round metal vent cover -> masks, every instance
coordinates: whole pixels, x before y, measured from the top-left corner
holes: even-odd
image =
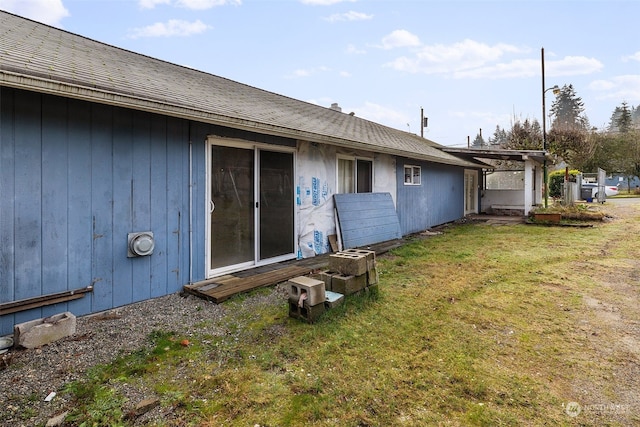
[[[134,233],[128,233],[128,252],[127,256],[129,257],[146,256],[152,254],[154,249],[155,245],[154,237],[152,232],[138,232]]]

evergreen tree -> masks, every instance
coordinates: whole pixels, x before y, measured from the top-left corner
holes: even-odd
[[[512,125],[512,129],[507,133],[507,140],[503,148],[519,150],[541,150],[543,147],[542,133],[540,123],[536,120],[530,121],[527,119],[523,122],[517,121]]]
[[[554,117],[551,127],[556,130],[560,131],[569,130],[586,130],[590,127],[588,119],[584,113],[584,104],[580,97],[577,96],[575,90],[571,84],[569,85],[564,85],[556,96],[556,99],[552,105],[551,109],[551,113]]]
[[[621,107],[618,108],[620,112],[615,122],[618,132],[623,133],[627,133],[633,128],[633,124],[632,113],[627,104],[626,101],[623,101]]]
[[[475,148],[486,148],[487,144],[482,136],[481,132],[477,134],[473,142],[472,141],[472,146]]]
[[[492,138],[489,138],[489,144],[495,146],[502,148],[503,147],[507,144],[508,140],[508,134],[506,130],[501,128],[497,125]]]

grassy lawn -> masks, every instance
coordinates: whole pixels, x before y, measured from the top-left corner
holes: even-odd
[[[65,391],[77,397],[77,408],[67,417],[77,425],[134,425],[126,416],[124,399],[118,390],[125,386],[150,388],[160,400],[160,406],[172,415],[156,425],[233,426],[397,426],[601,425],[602,419],[568,417],[564,405],[575,400],[574,383],[586,374],[594,378],[611,378],[612,365],[594,360],[590,338],[579,330],[580,319],[584,316],[584,293],[597,292],[598,280],[585,260],[598,259],[595,269],[607,270],[638,250],[635,241],[624,241],[620,249],[612,249],[631,228],[640,228],[636,218],[597,224],[594,228],[541,227],[528,225],[497,226],[472,224],[450,226],[440,235],[416,240],[378,259],[380,282],[378,292],[348,297],[344,305],[327,312],[316,324],[305,324],[288,317],[287,304],[254,306],[251,311],[241,309],[241,296],[224,303],[238,308],[224,320],[227,333],[223,336],[191,336],[187,346],[169,331],[159,331],[150,338],[149,347],[91,371],[86,379],[70,384]],[[606,261],[601,261],[604,248],[608,251]]]

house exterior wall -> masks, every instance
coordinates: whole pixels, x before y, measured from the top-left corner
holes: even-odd
[[[295,141],[142,112],[2,87],[0,93],[0,303],[8,302],[93,286],[93,291],[76,300],[0,316],[0,335],[12,333],[14,324],[67,311],[80,316],[179,291],[185,283],[205,278],[205,161],[205,142],[207,135],[215,134],[220,136],[295,147]],[[151,256],[127,258],[127,234],[136,231],[154,232],[155,248]]]
[[[425,230],[431,227],[456,220],[464,216],[464,168],[418,161],[405,158],[397,158],[396,163],[397,198],[397,208],[402,234],[405,235]],[[404,185],[404,165],[421,166],[421,185]]]
[[[373,192],[389,192],[394,200],[396,193],[395,189],[396,185],[395,158],[389,155],[360,151],[352,151],[328,145],[321,145],[300,141],[297,150],[296,212],[297,224],[296,230],[298,239],[298,257],[305,258],[329,252],[328,235],[336,234],[336,230],[333,195],[337,192],[337,163],[338,155],[371,159],[373,163]]]

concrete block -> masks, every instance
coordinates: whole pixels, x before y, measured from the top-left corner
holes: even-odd
[[[379,276],[378,271],[376,266],[374,264],[373,268],[368,269],[367,274],[367,286],[370,286],[378,284],[379,280]]]
[[[19,324],[14,326],[14,341],[16,345],[30,349],[40,347],[76,333],[76,316],[69,312],[65,312],[46,318],[37,319]]]
[[[325,291],[332,291],[332,278],[334,274],[338,274],[336,272],[328,271],[322,271],[312,276],[315,278],[324,282],[325,284]]]
[[[365,254],[342,252],[329,255],[329,270],[336,271],[345,276],[358,276],[366,274],[368,265],[367,262],[367,257]]]
[[[332,287],[333,291],[345,295],[351,295],[356,293],[360,291],[366,287],[367,282],[367,278],[366,273],[358,276],[351,275],[349,276],[338,274],[333,275],[332,280]]]
[[[306,301],[309,306],[314,306],[319,304],[323,304],[326,298],[325,293],[325,284],[323,281],[309,277],[303,276],[299,276],[288,280],[287,284],[289,287],[289,301],[299,303],[301,300]]]
[[[296,319],[304,321],[308,323],[313,323],[320,318],[320,317],[326,310],[324,302],[320,304],[313,306],[309,306],[308,304],[304,303],[302,307],[299,306],[297,302],[289,301],[289,316]]]
[[[344,295],[342,294],[330,291],[326,291],[326,298],[325,305],[327,309],[330,309],[338,306],[344,302]]]
[[[346,249],[340,252],[347,254],[363,255],[370,261],[375,261],[375,251],[361,249],[353,248],[351,249]]]

